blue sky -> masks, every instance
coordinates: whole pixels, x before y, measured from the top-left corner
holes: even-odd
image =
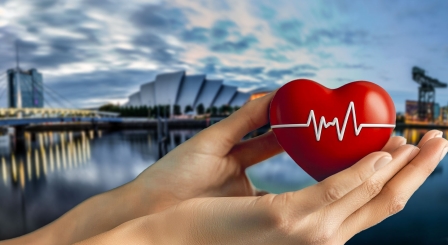
[[[223,78],[226,84],[236,85],[245,91],[261,86],[281,85],[296,78],[310,78],[333,89],[354,80],[369,80],[382,86],[392,95],[398,111],[404,111],[404,99],[417,99],[417,84],[411,80],[411,68],[415,65],[422,66],[428,74],[448,83],[448,28],[447,1],[398,1],[394,0],[376,1],[267,1],[263,0],[245,1],[238,0],[208,1],[148,1],[138,0],[114,1],[0,0],[0,73],[14,66],[14,40],[20,38],[22,69],[37,67],[44,75],[45,83],[75,105],[81,107],[93,107],[109,102],[125,102],[128,95],[138,89],[139,85],[152,80],[157,73],[185,69],[187,74],[206,73],[209,78]],[[436,101],[443,105],[448,104],[448,89],[439,89],[436,93]],[[53,108],[57,106],[50,96],[46,96]],[[0,106],[5,106],[5,96],[2,97]]]

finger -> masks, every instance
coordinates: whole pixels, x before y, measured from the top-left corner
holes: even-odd
[[[433,138],[441,138],[443,134],[444,133],[438,130],[430,130],[424,135],[417,146],[417,147],[421,148],[426,142]]]
[[[214,144],[218,146],[212,149],[214,154],[221,155],[226,155],[233,146],[237,143],[248,133],[268,123],[268,115],[269,105],[276,91],[274,91],[264,96],[249,102],[228,117],[200,132],[194,139],[198,142],[203,142],[205,138],[207,143],[211,139],[215,139]]]
[[[244,169],[280,153],[283,152],[283,149],[278,142],[272,130],[262,135],[237,144],[232,149],[229,153],[228,157],[233,161],[238,162]]]
[[[379,194],[369,202],[346,219],[341,227],[343,232],[341,235],[345,237],[345,239],[349,239],[357,233],[374,225],[382,221],[386,218],[402,210],[411,196],[422,184],[434,169],[446,153],[448,144],[446,140],[441,138],[433,138],[425,143],[416,157],[408,164],[387,183]]]
[[[256,189],[255,192],[255,196],[263,196],[267,194],[270,194],[270,192],[263,190]]]
[[[368,155],[349,168],[331,176],[315,185],[306,188],[297,192],[295,192],[297,200],[303,206],[303,203],[307,205],[302,209],[309,213],[322,208],[338,200],[354,189],[359,186],[381,168],[392,160],[392,158],[390,154],[386,152],[375,152]]]
[[[419,153],[419,148],[412,145],[404,145],[395,150],[392,154],[392,161],[380,170],[378,171],[362,184],[339,200],[324,208],[327,215],[333,219],[337,217],[339,225],[349,216],[354,212],[363,206],[378,194],[386,183]]]
[[[406,138],[399,136],[393,136],[395,137],[391,137],[381,151],[383,151],[391,153],[397,149],[399,147],[406,144]]]

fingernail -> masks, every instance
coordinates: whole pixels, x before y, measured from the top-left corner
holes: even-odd
[[[439,131],[434,137],[435,138],[441,138],[443,136],[443,132]]]
[[[442,151],[440,158],[440,160],[438,161],[440,161],[444,158],[448,151],[448,147],[445,147]]]
[[[392,157],[388,156],[383,156],[385,157],[382,157],[376,161],[375,166],[374,164],[375,171],[377,171],[383,167],[392,160]]]
[[[408,159],[410,160],[408,161],[412,160],[419,152],[420,150],[421,149],[415,146],[414,148],[409,155]]]

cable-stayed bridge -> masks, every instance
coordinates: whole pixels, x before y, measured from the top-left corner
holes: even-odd
[[[118,117],[119,113],[103,112],[96,110],[78,109],[64,97],[48,86],[42,83],[37,83],[28,79],[19,78],[22,74],[26,74],[26,71],[19,71],[18,67],[14,72],[18,72],[11,74],[11,70],[9,72],[0,73],[0,100],[7,101],[6,105],[15,104],[10,108],[0,106],[0,131],[2,135],[8,132],[7,128],[14,128],[13,132],[14,140],[19,145],[23,145],[25,130],[33,126],[46,127],[51,131],[53,126],[63,125],[63,130],[78,129],[94,129],[96,132],[100,124],[121,123],[122,119]],[[26,106],[22,107],[22,100],[25,97],[28,102],[35,97],[33,93],[37,93],[39,99],[43,99],[44,108],[29,108],[30,103]],[[10,75],[15,76],[13,83],[7,79]],[[7,94],[6,98],[2,98]]]
[[[26,134],[29,132],[40,132],[87,131],[92,132],[96,135],[100,134],[102,129],[109,130],[132,129],[157,129],[158,143],[164,146],[159,148],[162,157],[167,151],[166,147],[168,136],[168,126],[173,129],[178,128],[204,128],[223,118],[212,118],[205,120],[183,119],[170,119],[166,118],[162,119],[159,114],[156,119],[142,118],[123,118],[119,117],[119,113],[105,112],[96,110],[78,109],[69,101],[57,92],[41,82],[35,82],[30,79],[15,78],[12,82],[10,77],[21,69],[17,68],[1,74],[0,75],[0,102],[6,93],[8,93],[7,104],[17,108],[0,108],[0,136],[10,131],[8,128],[14,128],[14,138],[15,146],[20,149],[26,149]],[[44,102],[44,108],[29,108],[30,105],[38,104],[42,105],[42,103],[34,103],[35,98],[33,93],[37,90],[39,94],[36,98]],[[21,107],[22,98],[24,98],[27,106]],[[23,71],[27,76],[31,71]],[[19,102],[13,101],[17,98]],[[19,87],[14,87],[17,83]]]
[[[94,118],[99,119],[103,117],[117,117],[119,113],[102,112],[95,110],[77,109],[72,103],[48,86],[41,83],[33,83],[30,81],[20,81],[21,90],[16,88],[17,92],[16,99],[21,100],[23,96],[21,94],[22,91],[39,91],[37,92],[47,95],[42,98],[46,107],[42,108],[0,108],[0,120],[7,121],[14,118],[25,118],[23,119],[30,118],[49,118],[44,120],[55,121],[50,118],[74,118],[72,117],[81,118]],[[0,101],[9,89],[7,73],[0,73]],[[5,125],[8,123],[0,122],[0,125]]]

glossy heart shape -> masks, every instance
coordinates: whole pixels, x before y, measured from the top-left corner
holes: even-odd
[[[320,181],[336,173],[349,167],[365,156],[372,152],[381,150],[388,140],[395,126],[395,109],[392,99],[384,89],[373,83],[365,81],[352,82],[336,89],[329,89],[311,80],[299,79],[290,82],[281,87],[276,93],[270,104],[270,119],[271,127],[279,143],[284,149],[299,166],[316,180]]]

